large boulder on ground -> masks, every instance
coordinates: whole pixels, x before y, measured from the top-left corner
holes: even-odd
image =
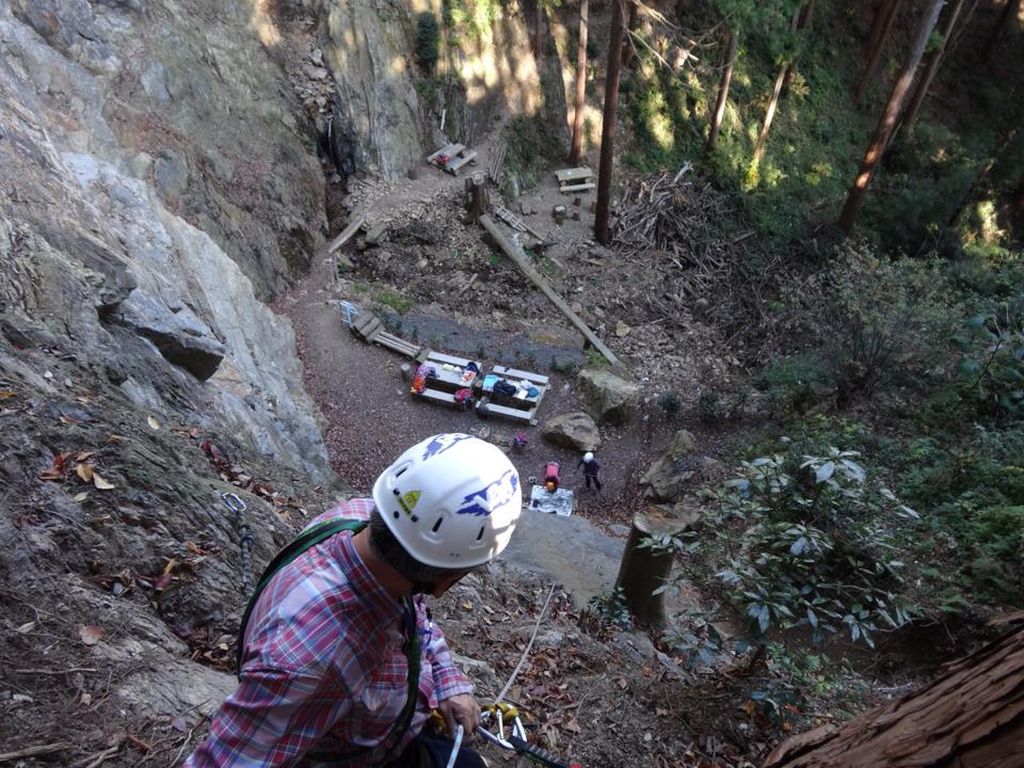
[[[585,397],[587,410],[598,423],[624,424],[632,420],[638,414],[640,399],[640,389],[638,385],[623,379],[607,370],[595,369],[584,369],[579,375]]]
[[[695,442],[693,435],[686,430],[679,430],[665,454],[655,461],[641,479],[641,485],[647,486],[646,495],[651,498],[664,501],[675,501],[681,496],[685,488],[702,466],[702,458],[693,454]]]
[[[594,421],[588,414],[581,412],[576,412],[557,416],[548,420],[543,426],[541,432],[542,437],[552,443],[584,452],[596,450],[600,445],[601,440],[598,428]]]

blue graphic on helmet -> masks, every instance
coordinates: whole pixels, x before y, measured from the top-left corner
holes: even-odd
[[[444,434],[438,435],[431,439],[425,449],[422,459],[424,460],[440,454],[446,451],[465,439],[471,439],[471,435],[458,433]]]
[[[509,502],[514,496],[518,487],[518,476],[516,471],[509,469],[500,478],[481,489],[465,496],[460,505],[455,511],[461,515],[489,516],[491,512]]]

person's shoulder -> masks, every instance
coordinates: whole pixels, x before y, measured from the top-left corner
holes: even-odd
[[[356,520],[362,522],[368,521],[374,508],[373,498],[363,497],[357,497],[344,500],[338,503],[312,520],[306,528],[319,523],[337,520]]]

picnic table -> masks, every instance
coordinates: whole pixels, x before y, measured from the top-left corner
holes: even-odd
[[[597,185],[592,181],[593,177],[593,170],[587,167],[578,167],[576,168],[562,169],[555,172],[556,177],[559,183],[560,192],[565,193],[570,193],[584,191],[594,188]]]
[[[478,153],[474,150],[467,150],[463,144],[452,143],[444,146],[427,157],[427,162],[453,175],[457,175],[459,169],[469,163],[475,162]]]

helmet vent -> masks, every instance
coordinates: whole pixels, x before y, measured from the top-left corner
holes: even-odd
[[[411,518],[411,522],[416,523],[420,522],[419,521],[419,517],[415,515],[411,515],[410,520]]]
[[[481,526],[477,537],[476,538],[477,541],[481,541],[483,538],[486,528],[485,526]]]
[[[394,477],[397,478],[404,474],[409,468],[408,464],[400,468],[395,472]]]
[[[399,519],[400,518],[400,514],[398,510],[394,510],[393,512],[393,516],[395,519]]]
[[[437,533],[440,528],[442,524],[444,519],[443,517],[439,517],[434,524],[431,529],[433,533]]]

